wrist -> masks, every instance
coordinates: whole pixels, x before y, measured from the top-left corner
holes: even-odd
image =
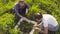
[[[41,31],[41,29],[38,30]]]

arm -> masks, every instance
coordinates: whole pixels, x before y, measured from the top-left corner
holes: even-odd
[[[48,22],[46,21],[43,22],[44,30],[39,29],[41,28],[36,27],[34,28],[40,30],[41,33],[48,34]],[[41,26],[41,25],[40,24],[40,26]]]
[[[47,34],[48,34],[48,24],[47,20],[44,20],[43,22],[44,30],[41,30],[42,33]]]
[[[48,27],[45,27],[44,30],[41,30],[42,33],[47,34],[48,34]]]
[[[26,14],[27,14],[29,9],[26,9]]]
[[[35,27],[34,28],[34,29],[39,30],[41,33],[48,34],[48,27],[45,27],[44,30],[39,29],[41,28]]]
[[[15,11],[18,16],[21,17],[21,16],[18,11]]]
[[[26,4],[26,15],[28,13],[29,9],[29,5]]]
[[[18,7],[16,6],[15,5],[14,9],[16,13],[20,18],[21,16],[18,11]]]

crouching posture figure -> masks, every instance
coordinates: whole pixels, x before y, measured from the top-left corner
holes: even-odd
[[[34,29],[39,30],[40,30],[39,34],[56,34],[56,32],[58,29],[58,23],[54,17],[52,15],[48,14],[44,14],[42,15],[41,13],[37,13],[35,16],[35,18],[37,22],[41,22],[40,28],[36,27],[37,26],[39,25],[34,26]]]
[[[26,4],[24,0],[18,0],[20,1],[16,3],[14,7],[14,10],[16,14],[15,13],[15,18],[14,22],[17,23],[22,16],[25,17],[26,17],[27,14],[29,9],[29,5],[27,3]]]

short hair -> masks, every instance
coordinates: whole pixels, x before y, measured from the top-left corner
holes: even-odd
[[[18,0],[21,1],[25,1],[23,0]]]
[[[35,19],[39,19],[43,18],[42,13],[38,13],[35,15]]]
[[[19,0],[19,4],[21,2],[24,2],[24,0]]]

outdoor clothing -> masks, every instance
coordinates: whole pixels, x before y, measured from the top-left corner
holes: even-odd
[[[48,30],[53,31],[57,31],[58,29],[58,23],[54,17],[48,14],[44,14],[43,17],[42,21],[41,28],[44,29],[44,27],[48,27]]]
[[[17,3],[14,8],[15,11],[18,16],[20,17],[20,15],[25,16],[26,10],[27,9],[29,9],[29,7],[25,2],[23,7],[22,7],[18,4],[20,3]]]
[[[17,2],[14,7],[14,11],[16,14],[15,15],[14,22],[17,24],[21,17],[21,15],[24,17],[26,17],[25,12],[26,14],[26,9],[29,9],[29,7],[25,2],[23,7],[20,6],[18,2]]]
[[[56,34],[56,32],[58,29],[58,23],[54,17],[48,14],[43,14],[43,16],[42,21],[40,26],[41,30],[44,30],[44,27],[48,27],[48,34]],[[42,34],[44,33],[40,33],[38,34]]]
[[[56,31],[49,31],[48,29],[48,34],[56,34]],[[38,34],[45,34],[40,32],[39,32]]]

